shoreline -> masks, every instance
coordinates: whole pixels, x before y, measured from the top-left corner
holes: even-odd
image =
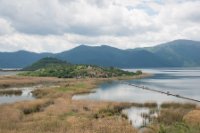
[[[59,86],[49,87],[44,87],[33,91],[33,95],[37,98],[31,101],[24,101],[8,104],[0,105],[0,129],[5,133],[10,133],[14,130],[18,133],[18,132],[23,133],[29,132],[30,133],[36,133],[32,131],[35,131],[39,133],[47,132],[51,129],[52,131],[56,132],[65,133],[66,129],[69,133],[78,132],[98,132],[121,133],[121,131],[132,133],[137,133],[139,129],[135,129],[128,120],[127,116],[122,113],[123,109],[134,107],[147,107],[149,108],[157,106],[155,103],[143,103],[145,104],[122,102],[101,101],[83,100],[72,100],[73,95],[85,93],[90,93],[94,89],[101,83],[116,80],[127,80],[139,78],[146,78],[154,75],[152,74],[143,74],[143,75],[132,77],[133,76],[125,77],[118,77],[105,79],[103,78],[88,79],[90,78],[82,79],[64,79],[59,82],[54,82]],[[50,129],[45,126],[49,124]],[[26,124],[28,120],[29,124],[27,126]],[[57,123],[56,126],[54,125],[55,121]],[[171,107],[171,104],[167,105],[167,106]],[[23,127],[23,131],[19,130]]]
[[[28,87],[36,85],[45,84],[43,85],[48,84],[56,84],[60,82],[61,82],[65,81],[62,79],[51,77],[29,77],[13,75],[9,75],[7,76],[0,76],[0,90],[6,89],[10,89],[18,87]]]
[[[145,73],[141,75],[131,76],[125,76],[119,77],[105,78],[93,78],[93,80],[97,80],[94,82],[96,82],[94,88],[89,88],[86,90],[82,89],[84,90],[80,92],[76,92],[71,96],[73,97],[74,95],[78,95],[83,94],[92,93],[92,89],[93,90],[99,86],[100,84],[108,82],[116,81],[131,80],[145,78],[153,76],[153,74]],[[90,78],[87,79],[90,80]]]
[[[126,132],[133,133],[137,133],[137,130],[132,127],[127,120],[127,118],[122,117],[117,108],[120,108],[128,105],[124,103],[111,102],[93,101],[76,101],[72,100],[72,95],[82,92],[89,92],[101,83],[121,79],[121,80],[132,79],[132,77],[114,77],[116,78],[103,79],[105,78],[89,79],[64,79],[56,85],[60,87],[45,87],[34,90],[32,94],[37,98],[30,101],[22,101],[13,103],[5,104],[0,104],[0,126],[1,132],[6,133],[17,131],[13,133],[25,133],[27,132],[32,133],[36,133],[32,131],[35,131],[39,133],[48,132],[49,128],[45,128],[48,123],[52,123],[56,122],[58,126],[49,126],[56,132],[65,133],[66,127],[62,124],[69,125],[77,125],[77,127],[71,126],[67,126],[68,133],[79,132],[95,132],[97,131],[102,132],[102,129],[104,132],[119,133],[122,129]],[[11,86],[16,84],[16,77],[14,77],[15,81],[13,84],[8,84]],[[20,81],[16,86],[24,86]],[[24,125],[30,118],[29,125],[25,126]],[[108,115],[109,110],[114,111],[111,115]],[[36,125],[41,128],[35,128],[35,124]],[[42,121],[38,122],[38,117]],[[18,81],[22,80],[21,76]],[[28,82],[31,86],[33,83]],[[110,123],[108,127],[106,123]],[[23,131],[19,130],[22,128],[24,129]],[[82,126],[87,127],[83,129]],[[50,116],[51,120],[48,120]],[[74,119],[73,121],[70,119]]]
[[[158,90],[143,86],[135,85],[137,84],[132,84],[124,82],[122,83],[125,84],[136,87],[137,88],[145,90],[150,91],[157,93],[163,94],[168,96],[172,96],[178,98],[190,101],[197,102],[199,105],[200,101],[200,100],[195,99],[187,97],[181,95],[168,92],[162,91],[163,90]]]

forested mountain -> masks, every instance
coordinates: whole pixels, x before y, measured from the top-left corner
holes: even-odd
[[[113,66],[123,68],[146,67],[191,67],[200,66],[200,42],[196,41],[186,40],[177,40],[162,44],[152,47],[135,49],[123,50],[108,46],[104,45],[91,47],[91,46],[82,45],[70,50],[55,54],[49,53],[39,53],[41,54],[26,51],[10,52],[0,52],[0,68],[21,68],[27,66],[40,59],[46,57],[54,57],[69,62],[73,64],[87,64],[103,66]]]
[[[52,54],[50,53],[37,53],[25,51],[19,51],[15,52],[0,52],[0,68],[22,68],[27,66],[40,59],[44,57],[52,56]]]

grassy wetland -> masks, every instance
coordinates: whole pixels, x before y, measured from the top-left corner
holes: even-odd
[[[33,94],[37,99],[30,101],[25,101],[9,104],[4,104],[0,105],[0,133],[52,133],[56,132],[63,133],[76,133],[80,132],[89,133],[122,133],[120,132],[129,133],[137,133],[139,129],[134,128],[127,119],[126,115],[121,113],[123,109],[131,107],[143,107],[156,108],[158,104],[152,103],[141,104],[137,103],[130,103],[108,102],[85,100],[72,100],[72,96],[76,94],[86,93],[89,92],[99,84],[106,81],[124,79],[121,77],[119,78],[112,78],[108,79],[102,78],[69,79],[49,78],[52,83],[56,86],[48,87],[43,87],[33,91]],[[154,118],[152,123],[145,128],[142,129],[142,132],[151,133],[169,133],[176,132],[199,133],[200,109],[196,105],[190,104],[168,103],[163,103],[158,116]],[[44,83],[49,83],[46,78],[33,78],[36,80],[32,80],[32,77],[26,77],[26,80],[31,82],[25,85],[35,84],[42,80],[47,81]],[[13,84],[10,82],[10,86],[16,85],[19,86],[25,86],[19,82],[23,77],[14,77]],[[132,77],[126,77],[127,79]]]
[[[0,95],[21,95],[21,90],[12,90],[13,87],[19,87],[41,85],[36,89],[32,90],[31,94],[35,98],[28,101],[20,101],[8,104],[4,103],[0,105],[0,133],[199,133],[200,129],[200,107],[191,103],[163,103],[159,105],[153,102],[137,103],[137,101],[131,102],[115,102],[88,100],[72,100],[73,95],[90,93],[94,89],[102,83],[115,80],[122,80],[139,79],[153,75],[149,74],[143,73],[141,71],[133,72],[127,72],[114,68],[104,68],[95,66],[81,65],[73,65],[50,58],[46,58],[41,60],[26,69],[35,69],[32,71],[27,72],[14,76],[0,76]],[[129,120],[129,116],[125,113],[123,111],[131,108],[148,108],[149,112],[140,114],[142,118],[148,120],[148,123],[140,127],[134,127],[133,121]],[[70,77],[67,76],[69,73]]]
[[[120,113],[116,111],[110,111],[113,112],[108,115],[107,111],[101,111],[109,109],[111,110],[119,106],[122,106],[121,103],[104,102],[84,101],[74,101],[71,99],[74,94],[87,92],[94,88],[99,83],[104,81],[105,79],[66,79],[56,84],[60,87],[46,88],[41,88],[33,92],[33,95],[38,98],[32,101],[16,102],[18,103],[0,105],[0,132],[3,133],[33,133],[56,132],[62,133],[67,132],[114,132],[121,132],[122,130],[125,132],[136,132],[124,117],[121,117]]]

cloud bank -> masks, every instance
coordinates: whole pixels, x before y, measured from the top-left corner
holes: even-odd
[[[81,44],[94,45],[99,45],[104,44],[124,49],[131,48],[149,46],[177,39],[183,39],[200,40],[200,0],[118,0],[42,0],[0,0],[0,51],[6,51],[27,50],[37,52],[42,52],[46,51],[51,52],[58,52],[70,49]]]

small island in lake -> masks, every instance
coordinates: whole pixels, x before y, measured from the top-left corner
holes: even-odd
[[[28,76],[48,77],[68,78],[108,78],[124,76],[130,76],[141,75],[142,73],[142,71],[132,72],[125,71],[117,68],[111,67],[102,67],[94,65],[80,65],[76,64],[76,65],[54,58],[50,57],[46,57],[34,63],[30,66],[24,68],[23,71],[27,71],[29,72],[24,72],[19,74],[19,75]]]

